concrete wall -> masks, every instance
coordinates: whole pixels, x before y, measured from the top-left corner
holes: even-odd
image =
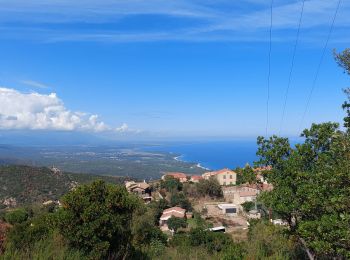
[[[233,185],[237,184],[236,183],[237,177],[236,173],[231,171],[229,171],[215,175],[214,176],[222,186]]]

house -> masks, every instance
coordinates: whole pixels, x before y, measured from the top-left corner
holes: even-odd
[[[221,186],[231,185],[235,185],[236,183],[237,177],[237,173],[231,170],[226,168],[218,171],[214,171],[205,173],[201,176],[205,179],[208,179],[213,178],[217,179],[217,180]]]
[[[168,230],[167,222],[172,216],[180,218],[185,218],[186,216],[186,210],[180,207],[173,207],[164,210],[160,219],[159,223],[161,230],[165,231]]]
[[[140,182],[128,181],[124,183],[127,190],[129,193],[133,193],[137,195],[144,200],[144,202],[148,203],[149,202],[152,200],[151,191],[149,184],[148,184],[144,181],[145,182]]]
[[[256,201],[257,196],[259,193],[259,191],[257,190],[250,190],[248,191],[243,191],[239,192],[240,201],[240,205],[241,204],[245,202],[251,202]]]
[[[183,183],[186,182],[187,182],[187,175],[183,173],[177,172],[170,172],[166,173],[166,174],[162,176],[162,180],[165,180],[166,177],[169,176],[179,180],[179,181]]]
[[[222,188],[224,197],[226,201],[229,201],[235,204],[239,205],[247,201],[255,201],[257,197],[260,192],[260,188],[259,185],[251,184],[243,184],[245,185],[236,186],[224,187]]]
[[[222,210],[222,214],[224,214],[228,216],[237,216],[238,211],[238,207],[234,204],[218,204],[218,208]]]
[[[193,175],[192,177],[191,175],[190,181],[196,183],[198,183],[201,179],[202,181],[203,177],[199,175]]]

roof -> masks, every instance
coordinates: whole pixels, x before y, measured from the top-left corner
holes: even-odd
[[[127,182],[125,185],[128,190],[132,190],[138,188],[145,190],[149,188],[151,186],[145,182]]]
[[[166,220],[173,216],[180,218],[184,218],[186,210],[180,207],[171,207],[173,208],[165,209],[163,212],[162,216],[159,218],[162,220]]]
[[[203,177],[199,175],[195,175],[191,176],[191,179],[194,180],[199,180],[203,179]]]
[[[187,176],[186,174],[178,172],[169,172],[164,175],[166,176],[171,176],[175,178],[186,178]]]
[[[202,175],[203,176],[212,176],[220,174],[227,173],[225,172],[235,173],[235,172],[227,168],[223,169],[217,171],[207,172]]]
[[[185,216],[186,215],[181,213],[174,211],[176,212],[171,212],[164,214],[164,212],[160,218],[160,220],[167,220],[173,216],[179,218],[184,218]]]
[[[243,192],[239,192],[240,197],[246,197],[257,196],[258,192],[259,191],[241,191]]]
[[[186,210],[180,207],[173,207],[171,208],[165,209],[163,212],[163,214],[174,211],[181,212],[185,213]]]

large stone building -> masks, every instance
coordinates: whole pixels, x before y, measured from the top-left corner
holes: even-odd
[[[223,170],[208,172],[203,174],[202,177],[205,179],[209,179],[213,177],[214,178],[218,181],[220,185],[224,186],[231,185],[236,185],[237,175],[237,173],[229,169],[221,169]]]

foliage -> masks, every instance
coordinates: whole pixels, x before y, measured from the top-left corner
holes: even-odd
[[[78,260],[85,259],[84,255],[80,252],[76,250],[69,248],[58,234],[54,234],[44,239],[31,241],[33,245],[29,249],[25,247],[8,248],[3,255],[0,255],[0,260],[12,260],[35,259],[51,259],[64,260],[68,259],[73,260]]]
[[[346,73],[350,75],[350,49],[348,48],[343,51],[344,52],[338,53],[334,52],[335,59],[339,66],[343,68]]]
[[[304,259],[305,255],[300,253],[299,246],[293,239],[289,239],[285,229],[279,226],[273,225],[269,223],[261,221],[259,221],[255,224],[250,226],[249,233],[249,237],[247,243],[245,244],[246,256],[247,259]]]
[[[255,203],[251,201],[247,201],[242,204],[241,205],[243,208],[245,212],[249,212],[250,210],[254,209],[255,205]]]
[[[246,183],[256,183],[256,175],[252,167],[248,164],[243,168],[238,168],[235,170],[237,174],[237,185],[243,184]]]
[[[222,254],[221,257],[222,260],[239,260],[244,259],[245,255],[246,255],[246,251],[244,248],[245,245],[242,243],[233,243],[233,244],[227,247]]]
[[[305,241],[306,249],[309,253],[321,258],[331,258],[335,257],[350,258],[350,191],[349,187],[350,181],[350,140],[349,131],[340,131],[338,123],[312,124],[311,129],[305,129],[301,135],[304,139],[303,143],[297,144],[293,149],[290,145],[288,139],[275,136],[268,139],[261,137],[257,138],[259,147],[257,153],[260,157],[258,164],[266,166],[271,164],[272,170],[266,177],[269,183],[274,185],[273,191],[262,194],[261,199],[267,207],[272,209],[285,220],[289,223],[291,234],[297,236],[301,241]],[[348,112],[348,103],[346,103],[344,109]],[[348,122],[346,117],[344,126],[348,127]]]
[[[166,189],[168,192],[181,191],[183,186],[183,184],[177,179],[172,176],[165,176],[165,179],[160,181],[160,186],[162,189]]]
[[[6,250],[13,249],[31,249],[35,241],[38,241],[46,238],[52,234],[54,229],[55,222],[56,222],[54,214],[42,214],[44,215],[39,215],[29,219],[27,221],[14,225],[9,231],[7,235],[6,242]]]
[[[135,210],[132,222],[132,234],[133,240],[132,242],[134,246],[142,250],[145,247],[154,247],[162,243],[164,247],[166,243],[167,239],[166,235],[162,232],[156,224],[154,218],[155,220],[155,213],[154,209],[142,205]]]
[[[108,185],[102,181],[96,181],[89,185],[83,185],[65,195],[62,199],[63,208],[59,213],[58,227],[60,232],[72,247],[82,251],[91,257],[96,259],[112,255],[116,258],[124,256],[128,253],[131,242],[131,221],[133,213],[138,204],[138,200],[127,192],[125,187]]]
[[[190,202],[186,196],[185,196],[183,192],[175,192],[171,194],[170,203],[171,206],[179,206],[182,208],[186,209],[186,211],[190,211],[192,210],[192,206]]]
[[[161,199],[158,201],[153,200],[149,205],[149,208],[152,209],[153,213],[153,220],[155,225],[158,225],[159,221],[160,218],[163,212],[166,208],[169,208],[169,204],[167,200],[163,199]]]
[[[199,195],[198,193],[196,184],[192,183],[184,183],[183,186],[183,192],[186,196],[191,197],[198,197]]]
[[[172,230],[176,233],[177,232],[179,228],[186,228],[187,226],[187,224],[186,219],[182,218],[178,218],[178,217],[173,216],[168,219],[167,224],[170,230]]]
[[[198,193],[202,196],[207,196],[219,198],[223,197],[223,194],[222,189],[218,181],[214,178],[210,178],[209,180],[201,180],[196,184]]]
[[[205,230],[201,228],[195,228],[190,231],[190,242],[191,246],[204,246],[210,253],[219,252],[227,248],[233,244],[232,240],[227,234],[219,232],[217,233]]]
[[[0,180],[2,187],[0,190],[0,204],[2,204],[3,200],[8,198],[12,198],[16,200],[16,206],[29,205],[36,203],[41,203],[48,200],[57,200],[71,189],[73,183],[86,183],[98,179],[102,179],[112,183],[121,183],[124,179],[121,177],[113,177],[83,174],[64,173],[54,174],[49,168],[43,167],[24,166],[16,165],[12,165],[8,166],[0,166]]]
[[[19,224],[27,220],[28,218],[28,212],[23,208],[17,208],[19,209],[11,210],[6,212],[5,217],[6,222],[7,222],[13,225],[15,224]]]

